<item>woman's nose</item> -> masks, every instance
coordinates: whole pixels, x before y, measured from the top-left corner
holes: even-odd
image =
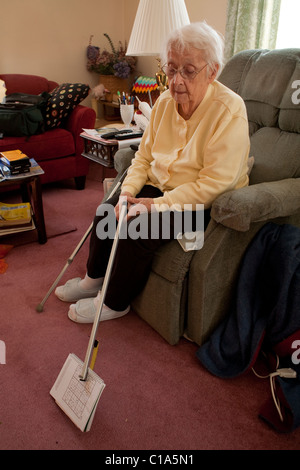
[[[178,72],[180,71],[177,71],[173,79],[174,83],[176,84],[180,84],[184,82],[184,80],[180,73]]]

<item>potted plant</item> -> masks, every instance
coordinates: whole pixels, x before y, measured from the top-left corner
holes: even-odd
[[[107,39],[111,50],[109,51],[104,48],[101,52],[100,48],[91,44],[93,36],[91,36],[87,50],[87,70],[100,74],[99,79],[100,83],[103,84],[106,89],[110,91],[110,96],[106,98],[111,102],[114,95],[118,90],[123,91],[129,91],[129,79],[136,66],[136,58],[130,56],[126,56],[126,49],[128,48],[123,46],[120,40],[119,43],[118,48],[115,48],[108,33],[104,33],[104,35]]]

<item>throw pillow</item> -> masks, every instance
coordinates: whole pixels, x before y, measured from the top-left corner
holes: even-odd
[[[87,97],[90,89],[91,88],[87,85],[79,83],[72,84],[68,83],[64,83],[53,90],[51,93],[46,106],[44,114],[45,128],[48,129],[59,127],[77,105],[79,105],[81,101]]]

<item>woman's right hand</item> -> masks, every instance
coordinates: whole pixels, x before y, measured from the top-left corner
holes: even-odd
[[[127,206],[127,212],[129,211],[130,205],[127,199],[127,197],[132,197],[132,194],[128,192],[124,192],[120,194],[119,200],[116,206],[115,207],[115,213],[117,220],[119,220],[120,212],[121,207],[123,202],[126,202]]]

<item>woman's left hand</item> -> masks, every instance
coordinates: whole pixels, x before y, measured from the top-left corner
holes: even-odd
[[[128,210],[127,218],[128,218],[147,212],[152,212],[150,211],[154,209],[154,200],[151,198],[136,198],[128,195],[127,199],[129,207],[129,212]]]

